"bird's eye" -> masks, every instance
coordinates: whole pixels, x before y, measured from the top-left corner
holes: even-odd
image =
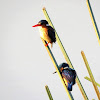
[[[43,25],[43,23],[40,24]]]

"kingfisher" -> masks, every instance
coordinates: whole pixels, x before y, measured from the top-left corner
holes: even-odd
[[[65,85],[67,85],[67,89],[70,91],[72,91],[72,87],[76,82],[75,83],[76,75],[76,71],[74,69],[70,68],[68,64],[66,63],[62,63],[57,67],[59,67],[60,73],[65,80],[66,80],[67,84]],[[55,71],[54,73],[56,73]]]
[[[50,43],[52,48],[54,42],[55,43],[56,42],[55,31],[48,23],[46,20],[41,20],[38,22],[39,23],[31,27],[39,27],[40,35],[40,36],[44,41],[45,39],[46,45],[44,46],[48,46],[49,42]]]

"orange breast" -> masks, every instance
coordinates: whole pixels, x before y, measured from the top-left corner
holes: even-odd
[[[40,27],[39,29],[40,33],[40,37],[44,39],[45,41],[50,42],[51,42],[51,40],[49,36],[48,35],[48,29],[45,27]]]

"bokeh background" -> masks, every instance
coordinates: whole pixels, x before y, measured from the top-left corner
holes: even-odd
[[[95,80],[100,84],[100,46],[97,39],[91,20],[86,3],[86,0],[31,0],[0,0],[0,100],[49,100],[45,90],[45,85],[48,85],[53,96],[54,100],[67,100],[68,97],[58,75],[56,74],[52,74],[55,70],[55,69],[41,40],[39,34],[38,28],[32,28],[32,26],[38,23],[41,19],[45,19],[44,15],[41,8],[45,7],[62,42],[73,65],[84,88],[89,100],[93,99],[97,100],[97,96],[91,83],[83,78],[86,76],[89,76],[82,57],[80,52],[83,50],[87,58],[89,64],[94,76]],[[100,28],[100,12],[99,14],[100,6],[100,0],[90,0],[93,11],[99,30]],[[66,62],[61,52],[57,43],[53,45],[52,51],[57,61],[58,65],[62,63],[62,62]],[[73,87],[72,95],[76,100],[84,100],[82,95],[76,83]],[[99,90],[100,92],[100,87]]]

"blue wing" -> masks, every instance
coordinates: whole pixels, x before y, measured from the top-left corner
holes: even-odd
[[[75,82],[76,74],[75,70],[73,70],[70,68],[66,69],[65,68],[62,72],[62,75],[69,83],[73,83],[74,86]]]

